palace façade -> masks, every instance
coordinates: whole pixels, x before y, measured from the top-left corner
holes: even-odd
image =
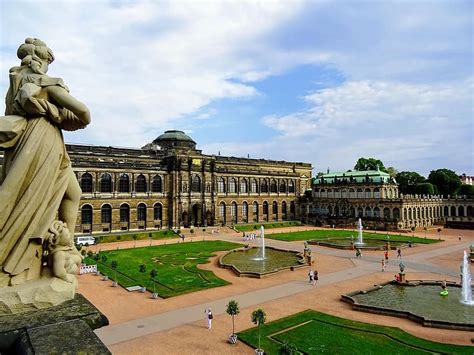
[[[299,219],[299,197],[311,186],[311,164],[305,163],[206,155],[196,148],[196,142],[182,131],[167,131],[152,142],[139,149],[119,148],[102,146],[66,144],[73,168],[82,190],[81,202],[76,227],[76,233],[88,233],[127,230],[148,230],[164,228],[217,225],[253,222],[292,220]]]

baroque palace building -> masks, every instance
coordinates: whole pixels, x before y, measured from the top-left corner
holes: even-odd
[[[437,224],[455,227],[463,227],[472,228],[474,224],[474,200],[463,197],[450,197],[419,195],[404,195],[399,193],[397,182],[388,174],[375,169],[371,171],[358,171],[339,173],[327,173],[312,179],[312,189],[302,201],[302,220],[307,223],[343,226],[351,226],[360,217],[366,227],[373,229],[390,230],[408,229],[431,226]]]
[[[312,164],[255,159],[206,155],[196,148],[196,143],[182,131],[167,131],[152,142],[140,149],[119,148],[100,146],[67,144],[66,147],[82,191],[81,203],[76,226],[76,233],[88,233],[124,230],[135,230],[218,225],[254,222],[292,220],[300,219],[299,197],[310,187]]]

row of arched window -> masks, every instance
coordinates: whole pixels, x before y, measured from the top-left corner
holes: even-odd
[[[295,184],[293,180],[286,181],[281,179],[278,183],[276,179],[261,179],[251,178],[249,179],[245,178],[237,179],[233,177],[226,178],[222,177],[217,179],[217,192],[220,193],[295,193]]]
[[[91,225],[95,223],[93,219],[93,208],[90,204],[86,204],[81,207],[81,223]],[[109,204],[105,204],[101,206],[101,218],[100,223],[104,224],[108,224],[112,223],[112,206]],[[126,203],[120,204],[120,223],[130,223],[130,206]],[[137,221],[146,222],[147,220],[147,205],[143,203],[138,204],[136,209],[137,215]],[[153,216],[154,220],[162,220],[162,215],[163,207],[161,203],[155,203],[153,207]]]
[[[314,197],[327,198],[382,198],[381,191],[379,188],[372,188],[374,189],[367,188],[363,189],[361,188],[355,189],[352,188],[348,189],[314,189]],[[398,198],[398,190],[395,188],[386,188],[382,189],[385,193],[385,198]]]
[[[234,223],[241,220],[244,221],[249,221],[249,205],[245,200],[240,206],[240,214],[238,204],[235,202],[231,202],[228,206],[225,202],[221,202],[218,207],[218,219],[223,222],[227,222],[227,209],[229,209],[231,219]],[[271,213],[274,217],[274,219],[278,219],[278,215],[281,214],[282,219],[295,218],[296,207],[294,201],[290,202],[289,210],[290,216],[288,216],[288,207],[286,201],[282,201],[280,210],[277,201],[273,201],[271,205]],[[260,213],[260,206],[258,202],[254,201],[251,206],[252,221],[259,221]],[[264,219],[268,218],[270,204],[266,201],[264,201],[261,206],[261,211]]]
[[[474,211],[473,206],[466,206],[449,206],[431,206],[421,207],[403,208],[403,220],[435,219],[445,217],[459,216],[463,217],[467,216],[474,217]],[[310,211],[314,214],[332,215],[341,216],[346,216],[348,211],[350,217],[382,217],[388,219],[400,219],[400,208],[395,208],[391,209],[386,207],[382,210],[378,207],[351,207],[346,211],[346,207],[330,206],[322,206],[314,207],[310,206]]]
[[[106,173],[102,173],[99,179],[98,192],[105,193],[112,193],[114,190],[112,174]],[[94,190],[94,180],[92,174],[88,173],[83,173],[80,179],[80,185],[83,193],[92,193]],[[120,193],[130,193],[132,189],[132,185],[128,174],[122,173],[118,179],[118,185],[116,191]],[[149,191],[149,188],[147,179],[143,174],[139,174],[136,178],[133,185],[134,187],[134,191],[138,193],[145,193]],[[159,175],[155,175],[152,179],[150,189],[151,192],[159,193],[163,191],[162,177]]]

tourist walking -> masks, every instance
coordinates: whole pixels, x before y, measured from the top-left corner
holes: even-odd
[[[388,250],[387,249],[384,253],[384,257],[386,262],[388,262],[388,258],[389,258],[388,254]]]
[[[207,309],[205,311],[207,321],[208,329],[211,329],[212,327],[212,322],[213,316],[211,308]]]
[[[362,254],[361,255],[361,250],[358,248],[356,248],[356,258],[361,258]]]
[[[382,259],[381,263],[382,265],[382,272],[386,271],[385,270],[386,264],[385,259]]]
[[[313,283],[314,277],[314,272],[311,268],[308,273],[309,283]]]
[[[401,259],[402,258],[401,249],[402,248],[398,248],[397,251],[397,260],[398,258]]]
[[[314,271],[313,280],[313,286],[316,286],[318,279],[319,281],[318,271],[316,270]]]

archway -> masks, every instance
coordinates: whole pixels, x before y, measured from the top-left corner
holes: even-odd
[[[191,223],[194,226],[201,226],[202,224],[202,208],[201,204],[197,203],[192,206]]]

